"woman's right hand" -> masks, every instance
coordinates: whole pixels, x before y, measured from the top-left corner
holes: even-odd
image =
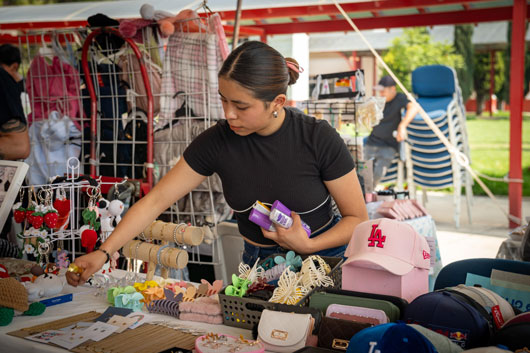
[[[85,255],[80,257],[75,260],[74,264],[83,270],[80,274],[73,272],[67,271],[66,276],[67,282],[72,286],[76,287],[83,284],[96,272],[105,264],[106,260],[106,254],[102,251],[97,250]]]

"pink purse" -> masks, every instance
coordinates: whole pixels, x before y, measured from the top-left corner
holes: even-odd
[[[354,306],[345,305],[337,304],[332,304],[328,306],[326,312],[326,316],[330,317],[339,318],[345,320],[363,323],[368,323],[372,325],[377,325],[381,324],[388,323],[388,318],[384,311],[376,309]]]

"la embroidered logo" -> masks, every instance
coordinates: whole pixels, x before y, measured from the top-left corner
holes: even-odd
[[[382,235],[382,231],[379,229],[377,224],[373,224],[375,225],[372,225],[372,230],[369,238],[368,239],[369,242],[368,247],[374,247],[376,246],[380,248],[384,248],[384,243],[386,240],[386,236]]]
[[[423,251],[423,258],[426,259],[430,259],[430,257],[431,257],[429,253],[424,250]]]

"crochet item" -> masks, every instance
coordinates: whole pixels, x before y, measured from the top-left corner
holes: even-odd
[[[28,294],[25,287],[19,282],[13,278],[2,278],[0,281],[0,307],[12,308],[13,309],[24,312],[27,311],[29,307],[28,302]]]

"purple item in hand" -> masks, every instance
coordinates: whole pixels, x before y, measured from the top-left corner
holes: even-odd
[[[285,228],[290,228],[293,223],[291,216],[291,211],[277,199],[273,204],[271,208],[271,212],[269,217],[272,222],[281,226]],[[306,223],[302,221],[302,226],[306,232],[309,238],[311,234],[311,228]]]
[[[277,231],[269,218],[269,216],[265,214],[254,208],[255,209],[252,209],[250,213],[249,220],[263,228],[269,231]]]

